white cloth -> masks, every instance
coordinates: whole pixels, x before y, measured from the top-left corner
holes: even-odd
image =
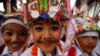
[[[22,53],[21,50],[17,51],[12,53],[9,51],[7,46],[6,45],[1,55],[0,56],[6,55],[9,56],[18,56]]]
[[[90,8],[89,8],[89,15],[90,17],[96,17],[96,15],[99,15],[99,12],[100,12],[100,2],[97,2],[97,6],[96,6],[96,2],[93,3],[90,5]],[[95,9],[95,12],[94,12]],[[96,7],[95,7],[96,6]]]
[[[86,32],[82,34],[79,34],[78,37],[87,36],[94,36],[99,37],[99,33],[98,32],[90,31],[88,32]]]
[[[100,40],[98,40],[97,43],[97,45],[95,49],[94,48],[94,52],[95,52],[100,56]]]
[[[98,20],[97,24],[100,28],[100,18],[99,21]]]
[[[10,23],[13,23],[18,24],[26,28],[26,27],[23,21],[16,19],[10,18],[12,19],[10,19],[6,21],[1,25],[1,29],[6,25]]]
[[[73,46],[76,50],[76,56],[84,56],[84,55],[77,46]],[[97,56],[95,52],[93,51],[92,50],[91,56]],[[68,56],[68,51],[66,51],[63,56]]]
[[[5,43],[1,35],[0,36],[0,46],[3,46]]]
[[[21,56],[33,56],[31,54],[33,45],[32,47],[28,48],[26,51],[21,54]],[[57,49],[56,56],[63,56],[63,54],[60,50],[58,46],[57,45]],[[38,56],[43,56],[42,50],[39,48],[38,49]]]

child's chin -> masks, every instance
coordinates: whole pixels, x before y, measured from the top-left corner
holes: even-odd
[[[46,49],[42,51],[45,53],[52,53],[53,49]]]

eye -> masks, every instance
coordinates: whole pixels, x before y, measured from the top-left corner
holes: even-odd
[[[7,31],[3,33],[8,36],[12,36],[13,34],[13,32]]]
[[[18,34],[21,36],[25,36],[28,35],[28,32],[24,31],[20,31]]]
[[[94,39],[97,39],[97,37],[95,36],[91,37]]]
[[[50,28],[54,31],[56,31],[60,28],[56,25],[54,25]]]
[[[44,28],[40,26],[36,26],[35,29],[37,31],[42,31],[43,29]]]

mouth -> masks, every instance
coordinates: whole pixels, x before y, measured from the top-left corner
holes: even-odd
[[[86,48],[93,49],[95,47],[93,46],[86,46]]]
[[[42,44],[52,44],[54,42],[39,42]]]
[[[20,46],[20,44],[11,44],[12,47],[16,47]]]
[[[13,43],[9,44],[12,48],[17,48],[23,45],[22,43]]]
[[[46,46],[53,44],[57,42],[55,41],[39,41],[41,42],[37,42],[44,45],[48,45]]]
[[[56,43],[58,41],[38,41],[38,43],[44,43],[42,44],[52,43]]]
[[[8,45],[10,51],[14,52],[20,50],[22,46],[23,45],[17,44],[12,44]]]

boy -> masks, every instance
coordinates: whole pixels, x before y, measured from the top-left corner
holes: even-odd
[[[31,29],[33,37],[34,43],[34,45],[30,48],[25,51],[21,56],[62,56],[63,54],[63,50],[64,52],[63,46],[60,40],[61,40],[62,34],[63,36],[62,31],[62,27],[63,29],[61,22],[57,20],[52,19],[48,14],[44,13],[40,14],[40,15],[37,19],[32,22]]]
[[[13,19],[11,18],[9,19],[2,24],[1,28],[2,32],[1,31],[3,38],[3,39],[5,43],[5,47],[1,55],[2,56],[18,56],[25,50],[26,42],[28,41],[29,35],[29,31],[27,27],[25,26],[24,22],[18,19]]]
[[[89,19],[90,20],[86,19],[85,20],[80,18],[79,19],[75,19],[76,27],[77,28],[77,32],[75,36],[76,38],[75,37],[75,42],[69,50],[70,51],[68,51],[64,54],[67,54],[64,56],[97,56],[97,55],[93,50],[96,46],[97,45],[97,41],[99,36],[99,29],[97,25],[92,21]]]

